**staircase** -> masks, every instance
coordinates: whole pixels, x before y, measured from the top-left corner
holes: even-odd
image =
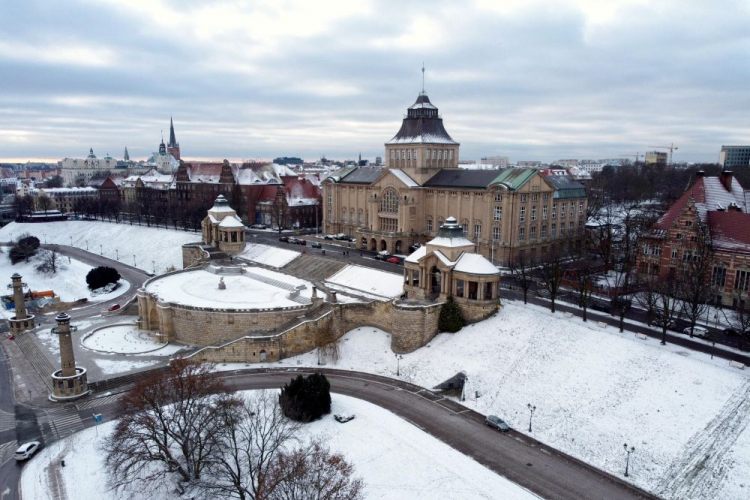
[[[270,285],[278,288],[290,291],[295,291],[295,286],[285,282],[277,280],[261,275],[250,272],[245,272],[244,275],[253,279]]]
[[[32,333],[25,332],[15,337],[16,344],[24,354],[28,361],[40,375],[46,386],[51,390],[52,386],[51,375],[55,370],[52,364],[40,350],[34,341],[31,337]]]
[[[302,254],[281,269],[284,273],[293,275],[311,281],[322,281],[335,273],[347,265],[346,263],[320,257]]]

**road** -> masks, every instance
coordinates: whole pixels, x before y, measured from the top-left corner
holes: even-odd
[[[492,470],[544,498],[566,500],[599,499],[617,500],[622,499],[657,498],[610,475],[514,431],[502,434],[484,425],[484,417],[450,400],[444,399],[424,389],[401,381],[363,373],[325,369],[319,370],[329,378],[332,392],[358,398],[385,408]],[[280,388],[294,376],[310,372],[305,369],[287,369],[265,370],[256,369],[237,372],[226,372],[221,375],[231,389],[242,390]],[[93,427],[92,412],[103,413],[105,420],[111,420],[116,414],[116,403],[109,397],[102,398],[102,405],[92,406],[97,401],[87,400],[79,414],[86,427]]]

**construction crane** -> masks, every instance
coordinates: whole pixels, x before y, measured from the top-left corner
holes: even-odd
[[[626,154],[618,155],[622,157],[634,158],[634,164],[637,164],[639,158],[643,158],[645,156],[637,152],[634,154]]]
[[[668,146],[650,146],[648,147],[659,149],[665,149],[669,151],[669,163],[671,166],[672,162],[672,155],[674,150],[679,150],[677,149],[679,148],[672,143]]]

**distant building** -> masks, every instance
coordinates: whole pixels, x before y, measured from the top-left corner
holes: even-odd
[[[378,156],[377,156],[375,160],[375,165],[378,166],[382,165],[382,157]]]
[[[54,188],[38,189],[34,188],[29,190],[29,194],[33,197],[35,210],[40,211],[58,210],[63,214],[75,213],[76,209],[76,204],[86,200],[97,200],[99,196],[98,189],[91,187],[81,187],[79,188]],[[41,206],[40,199],[45,197],[49,198],[52,202],[48,207]]]
[[[542,161],[531,161],[521,160],[516,163],[516,167],[521,168],[538,168],[542,165]]]
[[[565,167],[579,166],[579,160],[577,159],[560,159],[553,162],[553,165],[557,165]]]
[[[272,162],[281,165],[301,165],[304,163],[302,159],[297,157],[280,157],[274,159]]]
[[[95,155],[92,148],[90,148],[90,153],[85,159],[65,158],[61,161],[61,175],[65,186],[82,185],[88,182],[91,178],[97,174],[105,172],[108,170],[113,171],[117,168],[117,160],[114,159],[107,153],[104,158],[100,159]]]
[[[732,169],[736,167],[747,167],[750,163],[750,145],[736,146],[729,146],[723,145],[719,155],[719,164],[725,169]]]
[[[481,164],[488,164],[498,168],[509,168],[509,157],[503,156],[488,156],[486,157],[482,157],[480,161]]]
[[[655,165],[659,167],[667,166],[668,154],[665,152],[656,151],[646,152],[645,161],[645,165]]]
[[[177,160],[179,161],[181,159],[180,148],[180,144],[176,141],[176,137],[173,124],[172,117],[170,117],[170,138],[169,142],[167,146],[167,152]],[[127,154],[127,148],[126,150],[126,156]]]

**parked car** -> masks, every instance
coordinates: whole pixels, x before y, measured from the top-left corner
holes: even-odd
[[[341,423],[345,423],[350,421],[354,419],[355,417],[354,415],[350,414],[335,414],[334,417],[337,422]]]
[[[36,453],[41,445],[41,443],[37,441],[32,441],[24,444],[19,447],[16,451],[14,457],[18,461],[23,461],[27,460],[32,457],[34,453]]]
[[[324,235],[324,239],[327,240],[333,240],[334,238],[334,236],[329,234],[325,234],[327,235]]]
[[[287,242],[291,244],[298,244],[298,239],[295,237],[288,237]]]
[[[592,300],[589,306],[589,308],[597,311],[609,313],[610,311],[610,304],[604,301],[598,300]]]
[[[506,432],[511,430],[510,426],[497,416],[493,415],[486,416],[485,425],[492,427],[502,432]]]
[[[108,308],[108,311],[114,311],[120,309],[120,304],[115,304]]]
[[[386,260],[387,262],[395,264],[399,264],[401,263],[401,259],[399,257],[393,256],[392,257],[388,257]]]
[[[693,335],[699,337],[708,337],[708,332],[707,328],[700,326],[696,325],[693,329]],[[683,330],[683,334],[690,335],[691,330],[689,326]]]
[[[287,243],[289,242],[289,238],[285,236],[283,236],[278,239],[280,240],[278,241]]]
[[[617,297],[612,300],[612,305],[617,309],[622,309],[627,312],[632,306],[632,299],[630,299],[619,297]]]
[[[657,312],[654,316],[653,319],[647,323],[651,326],[661,327],[662,323],[661,316],[661,314]],[[669,320],[667,324],[667,328],[669,329],[673,329],[677,326],[674,320]]]
[[[311,245],[312,249],[313,248],[319,249],[322,248],[322,244],[319,242],[312,242]]]
[[[297,244],[304,246],[308,245],[307,244],[307,241],[303,239],[298,239],[297,242]]]
[[[266,225],[261,223],[257,223],[259,224],[254,224],[250,226],[253,229],[265,229],[266,227]]]
[[[420,248],[421,248],[422,245],[419,243],[415,243],[409,246],[409,252],[412,253]]]
[[[733,336],[734,336],[738,335],[739,331],[739,330],[733,327],[728,327],[723,330],[723,331],[726,335]],[[745,330],[743,335],[750,335],[750,330]]]

